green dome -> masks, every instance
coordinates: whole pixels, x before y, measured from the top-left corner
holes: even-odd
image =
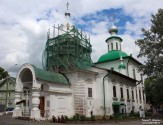
[[[103,62],[113,60],[120,59],[120,56],[125,57],[129,56],[126,54],[126,53],[119,50],[114,50],[110,51],[107,53],[103,55],[99,58],[98,63],[101,62]]]

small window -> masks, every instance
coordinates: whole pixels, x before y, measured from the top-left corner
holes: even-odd
[[[136,99],[138,99],[137,93],[137,89],[135,89],[136,93]]]
[[[109,50],[109,44],[108,46],[108,52]]]
[[[135,69],[133,69],[133,78],[136,79]]]
[[[134,100],[134,91],[132,89],[132,100]]]
[[[118,43],[116,41],[116,50],[118,50]]]
[[[92,97],[92,88],[88,88],[88,97]]]
[[[127,89],[127,99],[129,99],[129,89]]]
[[[120,90],[121,94],[121,98],[123,98],[123,88],[121,86]]]
[[[41,90],[42,92],[44,88],[43,87],[43,83],[41,86]]]
[[[10,97],[10,93],[8,93],[8,97]]]
[[[113,86],[113,97],[116,97],[116,88],[117,87]]]
[[[145,100],[144,94],[144,90],[142,90],[143,96],[143,100]]]
[[[139,90],[139,98],[141,101],[141,90]]]
[[[143,85],[143,74],[139,74],[141,75],[141,82]]]
[[[113,43],[111,43],[111,50],[113,50]]]

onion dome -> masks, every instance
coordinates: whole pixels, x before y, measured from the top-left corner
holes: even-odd
[[[114,25],[113,24],[109,30],[109,32],[111,35],[119,33],[118,32],[118,28]]]
[[[126,69],[126,66],[124,64],[120,64],[118,67],[118,69]]]
[[[119,66],[118,65],[118,69],[126,69],[126,67],[123,62],[122,56],[121,55],[120,60],[121,62]]]

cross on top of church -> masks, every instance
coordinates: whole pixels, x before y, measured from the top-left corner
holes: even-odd
[[[67,5],[67,9],[68,11],[69,2],[67,2],[66,7]]]

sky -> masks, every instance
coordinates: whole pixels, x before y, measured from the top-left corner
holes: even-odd
[[[71,23],[88,34],[90,34],[90,38],[92,46],[93,51],[91,55],[93,62],[97,62],[100,56],[107,53],[107,45],[105,41],[110,35],[108,31],[113,22],[117,26],[119,30],[118,35],[123,39],[122,46],[122,51],[126,52],[128,55],[132,54],[132,56],[138,60],[143,63],[143,59],[138,59],[137,56],[139,52],[139,47],[135,45],[135,41],[144,37],[141,31],[141,28],[149,29],[151,25],[151,14],[155,14],[159,8],[163,8],[163,0],[0,0],[0,61],[0,66],[5,68],[5,70],[9,71],[10,75],[16,76],[19,69],[24,63],[30,63],[35,65],[38,67],[42,68],[42,53],[44,49],[47,38],[47,32],[49,28],[51,29],[54,24],[56,25],[65,23],[66,20],[64,14],[66,10],[66,3],[69,2],[69,10],[71,14]]]

